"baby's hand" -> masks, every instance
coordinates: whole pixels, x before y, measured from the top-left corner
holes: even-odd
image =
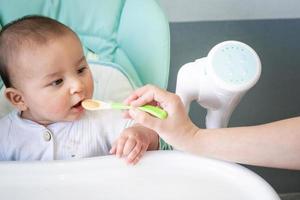
[[[152,147],[156,142],[158,145],[158,137],[156,133],[155,134],[154,138],[153,135],[153,131],[147,128],[140,126],[134,126],[124,130],[121,135],[113,145],[110,151],[111,154],[116,154],[116,156],[120,158],[122,157],[126,157],[126,162],[130,164],[136,164],[147,150],[150,144]]]

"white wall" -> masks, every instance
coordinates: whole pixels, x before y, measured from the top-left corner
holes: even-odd
[[[156,0],[161,6],[170,22],[198,21],[223,20],[236,20],[259,19],[275,19],[296,18],[300,18],[300,0]]]

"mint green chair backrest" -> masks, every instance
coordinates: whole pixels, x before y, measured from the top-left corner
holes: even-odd
[[[110,65],[119,69],[128,76],[136,87],[149,83],[157,85],[163,88],[167,87],[169,71],[170,53],[170,36],[168,23],[162,11],[155,0],[90,0],[86,1],[80,0],[0,0],[0,26],[25,15],[31,15],[35,14],[47,16],[56,19],[72,28],[79,36],[88,55],[93,55],[93,61]]]

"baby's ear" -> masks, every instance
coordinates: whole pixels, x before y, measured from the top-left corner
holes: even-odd
[[[14,88],[6,88],[4,92],[6,97],[11,104],[18,109],[18,110],[23,111],[27,110],[27,107],[24,101],[24,99],[22,93],[18,90]]]

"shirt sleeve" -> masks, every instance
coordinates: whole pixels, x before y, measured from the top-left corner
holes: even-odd
[[[159,139],[159,150],[173,150],[173,147],[169,144],[164,141],[160,136]]]
[[[5,161],[10,160],[7,157],[7,145],[9,130],[10,125],[10,121],[7,114],[7,116],[0,118],[0,125],[1,129],[0,134],[0,161]]]

